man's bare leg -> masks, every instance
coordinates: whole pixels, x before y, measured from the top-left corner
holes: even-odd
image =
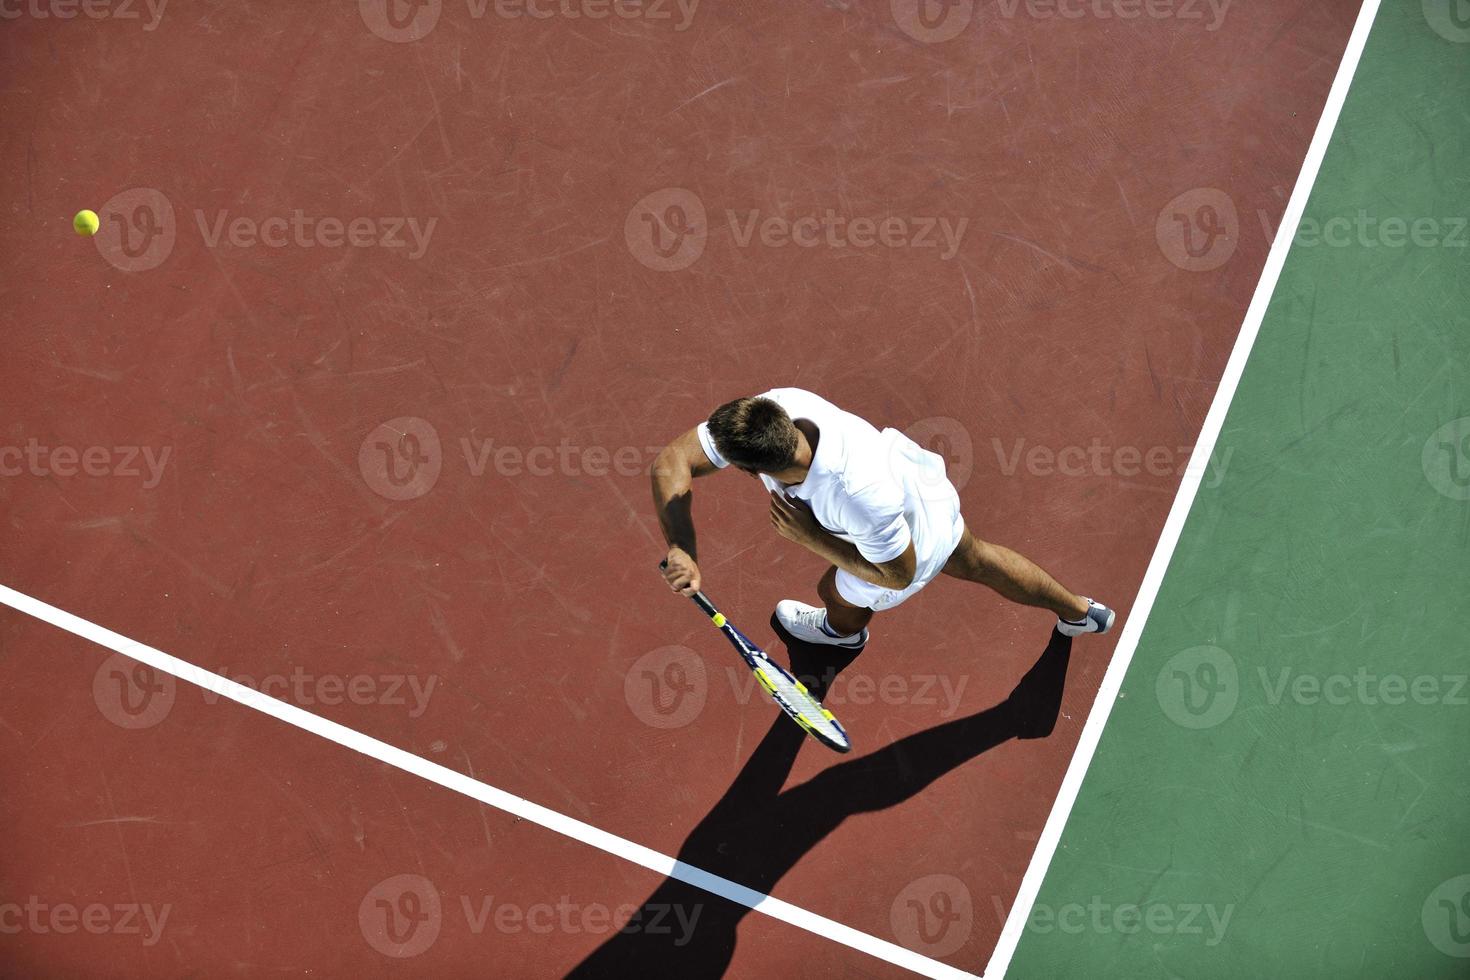
[[[1064,620],[1078,620],[1086,615],[1089,607],[1086,600],[1064,588],[1050,575],[1030,560],[1005,547],[985,542],[977,538],[966,528],[960,542],[942,570],[944,574],[986,585],[1008,600],[1019,603],[1048,609]]]
[[[849,636],[857,633],[867,626],[874,614],[872,609],[854,606],[841,597],[835,585],[836,567],[832,565],[818,582],[817,591],[827,610],[827,621],[831,630],[842,636]]]
[[[873,615],[873,609],[853,605],[838,593],[835,583],[837,568],[833,566],[828,568],[819,581],[817,590],[823,604],[815,606],[789,599],[780,600],[775,611],[775,618],[784,630],[801,642],[819,645],[828,645],[854,653],[863,649],[868,640],[868,634],[865,628]]]

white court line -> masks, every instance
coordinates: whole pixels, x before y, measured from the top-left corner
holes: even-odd
[[[131,639],[0,584],[0,603],[126,656],[365,755],[573,839],[810,932],[935,980],[977,980],[977,976],[718,876],[506,792],[287,703]]]
[[[1108,718],[1118,695],[1214,449],[1310,196],[1381,1],[1365,0],[1356,22],[1246,316],[1157,545],[1057,797],[985,973],[986,980],[1000,980],[1007,971]]]

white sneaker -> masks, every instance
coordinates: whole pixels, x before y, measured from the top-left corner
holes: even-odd
[[[1115,617],[1115,612],[1104,605],[1088,598],[1088,611],[1082,619],[1074,621],[1059,619],[1056,628],[1064,636],[1073,637],[1086,633],[1106,633],[1112,627]]]
[[[860,649],[868,642],[869,632],[865,627],[858,634],[847,636],[834,636],[825,629],[827,625],[827,609],[787,599],[779,602],[775,611],[778,622],[792,637],[804,643],[836,646],[845,649]]]

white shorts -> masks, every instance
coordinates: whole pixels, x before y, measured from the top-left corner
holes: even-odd
[[[897,429],[884,429],[883,436],[895,471],[905,486],[905,516],[909,524],[916,557],[916,572],[913,582],[904,590],[889,590],[865,581],[841,569],[836,572],[836,587],[839,595],[852,605],[879,611],[897,607],[939,575],[960,541],[965,529],[958,493],[946,476],[944,458],[922,448]]]

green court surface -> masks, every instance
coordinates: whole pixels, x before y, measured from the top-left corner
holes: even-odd
[[[1200,490],[1009,971],[1010,977],[1460,977],[1470,975],[1470,673],[1465,627],[1470,621],[1470,285],[1470,3],[1387,0],[1377,18],[1306,211],[1214,452],[1226,478]],[[1256,233],[1254,218],[1242,214],[1242,234]]]

